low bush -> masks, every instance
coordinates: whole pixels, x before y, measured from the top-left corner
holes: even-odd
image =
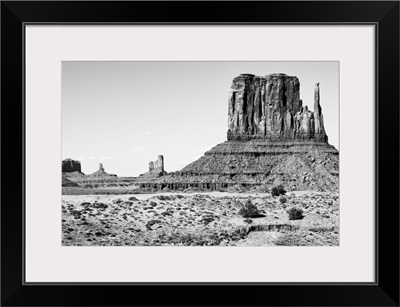
[[[260,213],[255,205],[251,203],[251,200],[248,200],[245,204],[245,205],[241,207],[238,214],[246,218],[256,217],[260,215]]]
[[[248,218],[246,218],[245,220],[244,218],[244,223],[249,224],[253,223],[252,219]]]
[[[274,196],[285,195],[286,193],[285,189],[284,189],[283,185],[279,185],[277,186],[272,188],[271,192],[272,196]]]
[[[283,204],[287,202],[287,199],[286,198],[282,196],[282,197],[279,198],[280,203]]]
[[[287,211],[287,212],[289,216],[289,220],[296,220],[301,219],[305,216],[303,216],[303,211],[300,209],[293,207],[288,210]]]

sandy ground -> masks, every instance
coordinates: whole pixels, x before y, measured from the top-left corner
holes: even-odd
[[[339,198],[337,193],[299,191],[286,193],[286,202],[282,203],[279,197],[273,197],[268,193],[233,193],[223,192],[169,193],[122,195],[62,195],[62,209],[63,245],[183,245],[288,246],[337,246],[339,242]],[[241,207],[249,201],[257,207],[262,216],[247,220],[238,214]],[[290,221],[286,210],[293,207],[302,209],[304,218]]]

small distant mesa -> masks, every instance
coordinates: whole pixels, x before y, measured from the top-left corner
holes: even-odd
[[[91,174],[85,175],[81,170],[81,162],[70,158],[68,158],[62,161],[62,173],[71,177],[71,176],[76,177],[88,176],[93,177],[115,177],[118,175],[106,173],[105,169],[102,163],[99,163],[99,169],[95,172]]]
[[[99,163],[99,167],[98,171],[97,171],[93,173],[88,175],[88,176],[93,177],[117,177],[117,175],[115,174],[110,174],[106,172],[105,171],[104,167],[102,163]]]
[[[68,158],[62,161],[62,172],[81,172],[81,162]]]
[[[164,159],[163,155],[158,155],[158,157],[156,161],[150,161],[149,164],[149,170],[147,173],[141,174],[140,173],[140,177],[153,178],[155,178],[163,176],[167,174],[167,173],[164,169]]]

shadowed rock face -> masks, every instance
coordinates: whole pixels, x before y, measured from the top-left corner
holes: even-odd
[[[78,161],[67,158],[68,159],[63,160],[62,163],[62,172],[81,172],[81,165],[80,161]]]
[[[307,107],[303,107],[300,97],[300,83],[297,77],[284,74],[271,74],[264,77],[261,77],[250,74],[243,74],[233,79],[232,90],[229,95],[228,104],[228,140],[246,140],[257,139],[276,140],[280,141],[285,140],[311,140],[327,142],[327,137],[324,129],[322,111],[319,101],[319,83],[316,84],[315,91],[314,112],[309,111]]]

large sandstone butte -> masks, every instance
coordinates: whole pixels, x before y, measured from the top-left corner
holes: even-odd
[[[249,74],[243,74],[233,79],[228,101],[228,122],[227,141],[217,145],[205,153],[201,158],[185,167],[180,171],[146,183],[141,183],[142,187],[181,189],[191,188],[212,189],[228,188],[232,186],[261,188],[269,189],[278,184],[283,184],[287,190],[303,190],[336,191],[339,185],[339,162],[338,151],[329,143],[324,127],[322,109],[320,103],[320,83],[316,83],[314,90],[314,111],[309,110],[300,99],[300,83],[298,78],[284,74],[272,74],[262,77]]]
[[[73,159],[68,158],[62,161],[62,172],[81,172],[81,165],[80,161],[73,160]]]

